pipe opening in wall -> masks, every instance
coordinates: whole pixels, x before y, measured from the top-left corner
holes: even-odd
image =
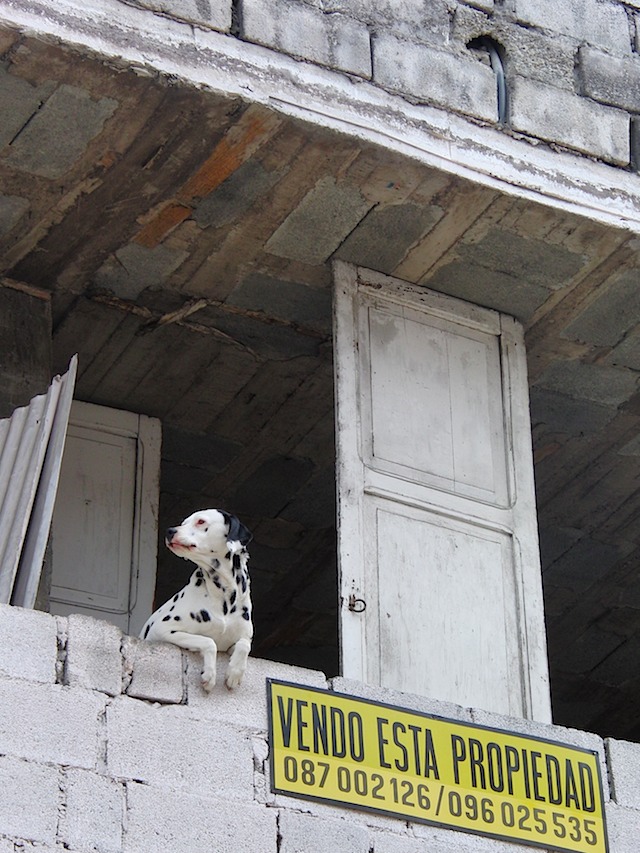
[[[497,119],[500,124],[506,125],[508,121],[508,98],[505,67],[505,52],[503,46],[489,36],[480,36],[468,42],[466,46],[477,55],[479,59],[488,63],[495,75],[497,96]]]

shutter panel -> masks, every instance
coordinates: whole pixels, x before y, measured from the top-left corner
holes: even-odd
[[[2,500],[0,507],[0,602],[26,607],[34,607],[49,533],[77,368],[77,356],[73,356],[66,374],[54,378],[46,394],[35,396],[27,406],[16,409],[10,418],[0,421],[0,493]]]

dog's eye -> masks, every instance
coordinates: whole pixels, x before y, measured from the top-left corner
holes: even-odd
[[[205,524],[206,523],[204,519],[198,519],[196,523],[197,526],[201,526]]]

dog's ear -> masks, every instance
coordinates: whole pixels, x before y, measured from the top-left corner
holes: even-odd
[[[236,516],[222,511],[222,513],[228,526],[227,540],[231,542],[238,541],[244,546],[248,545],[253,537],[251,531],[243,524],[239,520]]]

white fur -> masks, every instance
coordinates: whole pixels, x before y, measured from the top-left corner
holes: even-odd
[[[240,686],[251,647],[253,630],[246,546],[252,535],[236,518],[216,509],[198,511],[185,519],[180,526],[167,530],[165,541],[168,548],[177,555],[194,562],[198,567],[184,588],[152,614],[145,624],[140,636],[147,641],[172,643],[188,650],[201,652],[203,660],[202,685],[207,692],[215,686],[217,651],[231,651],[225,683],[231,689]]]

